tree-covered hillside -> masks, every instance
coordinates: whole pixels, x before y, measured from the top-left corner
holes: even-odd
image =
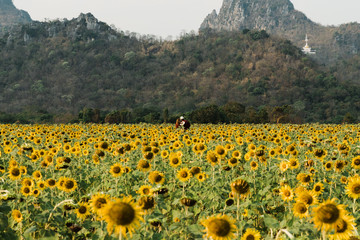
[[[98,109],[108,112],[125,109],[130,112],[139,109],[154,109],[160,112],[164,109],[168,109],[170,115],[187,112],[213,105],[222,106],[230,102],[240,103],[247,108],[262,109],[270,109],[279,106],[290,106],[299,122],[315,121],[340,122],[346,114],[356,119],[360,106],[360,94],[358,82],[353,79],[339,78],[337,74],[338,69],[327,70],[324,66],[319,66],[288,41],[270,36],[265,31],[245,30],[241,32],[217,32],[205,31],[198,34],[184,34],[180,39],[173,41],[164,41],[150,37],[137,37],[133,34],[126,34],[112,29],[104,23],[98,21],[90,14],[83,14],[71,21],[35,22],[17,28],[0,39],[0,108],[2,112],[9,113],[29,111],[56,114],[76,114],[85,108]]]

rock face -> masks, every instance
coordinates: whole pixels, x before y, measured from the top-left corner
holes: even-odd
[[[30,16],[27,12],[22,10],[18,10],[13,4],[12,0],[0,0],[0,28],[8,27],[19,23],[28,23],[32,21],[31,17]]]
[[[303,14],[295,9],[292,3],[288,0],[224,0],[223,4],[218,15],[215,10],[206,17],[200,27],[200,31],[210,28],[219,31],[227,30],[228,31],[234,31],[246,29],[253,29],[264,30],[273,35],[277,35],[290,40],[298,47],[303,47],[305,44],[304,40],[306,33],[309,37],[309,44],[312,48],[317,50],[317,54],[314,57],[324,63],[328,63],[334,61],[339,57],[343,57],[348,58],[360,52],[360,24],[356,23],[345,24],[338,27],[327,27],[314,23]]]

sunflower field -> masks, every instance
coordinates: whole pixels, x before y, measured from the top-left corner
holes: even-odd
[[[0,125],[0,239],[152,239],[156,240],[186,239],[231,240],[288,239],[355,240],[360,238],[357,228],[360,221],[359,205],[360,189],[360,125],[331,125],[309,124],[305,125],[277,124],[252,125],[242,124],[212,125],[194,124],[189,131],[180,130],[169,124],[154,125],[148,124],[120,125],[83,124],[63,125]]]

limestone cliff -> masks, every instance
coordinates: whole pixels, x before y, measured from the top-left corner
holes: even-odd
[[[13,0],[0,0],[0,28],[8,27],[19,23],[27,23],[32,21],[30,16],[27,12],[22,10],[18,10],[14,5],[12,1]]]
[[[360,24],[357,23],[345,24],[338,27],[331,26],[327,27],[314,23],[303,14],[295,9],[292,3],[288,0],[224,0],[218,15],[215,10],[206,17],[200,27],[200,31],[209,28],[218,31],[228,30],[229,31],[234,31],[246,29],[257,29],[266,30],[269,34],[277,35],[290,40],[298,47],[303,47],[305,43],[304,40],[306,33],[309,37],[310,41],[310,46],[316,49],[317,53],[314,57],[322,62],[327,63],[335,60],[340,57],[350,57],[360,52]]]

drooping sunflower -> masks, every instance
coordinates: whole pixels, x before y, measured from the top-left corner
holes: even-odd
[[[190,169],[190,173],[194,176],[195,176],[200,173],[201,173],[201,168],[197,166],[195,166]]]
[[[139,199],[138,204],[140,207],[144,212],[146,214],[151,211],[151,208],[152,210],[155,206],[155,202],[156,204],[154,197],[150,196],[143,196]]]
[[[313,219],[316,228],[320,230],[324,230],[328,232],[328,231],[335,230],[336,226],[341,222],[341,220],[347,213],[344,205],[338,204],[335,202],[335,198],[331,200],[327,200],[316,207],[312,209]]]
[[[77,205],[79,205],[75,210],[75,212],[78,218],[83,219],[81,220],[85,220],[88,215],[89,217],[90,213],[90,207],[88,203],[84,202],[81,202]]]
[[[235,220],[226,215],[224,215],[218,214],[220,215],[208,217],[207,219],[201,221],[201,223],[205,228],[204,232],[205,232],[204,236],[202,237],[216,240],[228,240],[235,239],[236,237],[234,233],[238,230],[235,224]]]
[[[121,164],[117,163],[116,163],[112,165],[110,171],[109,171],[112,175],[113,177],[117,177],[121,176],[123,172]]]
[[[228,160],[228,165],[231,167],[235,167],[239,162],[237,158],[233,157],[229,159]]]
[[[294,196],[294,192],[293,191],[289,185],[285,185],[280,188],[280,194],[281,196],[284,201],[290,201],[292,200]]]
[[[184,168],[180,169],[177,173],[177,175],[176,175],[179,180],[183,182],[184,182],[188,181],[191,177],[192,175],[189,170],[188,168]]]
[[[255,229],[251,228],[247,228],[245,232],[241,238],[241,240],[259,240],[261,239],[261,235],[259,231]]]
[[[217,147],[216,145],[215,151],[214,151],[216,155],[220,158],[224,158],[227,154],[227,151],[223,146],[219,145]]]
[[[163,184],[165,182],[165,178],[164,174],[159,172],[160,171],[154,171],[150,172],[148,177],[150,182],[150,183],[155,184]]]
[[[356,199],[360,198],[360,177],[356,176],[358,177],[352,177],[347,180],[349,180],[347,185],[346,188],[346,194],[350,197],[354,199]]]
[[[296,169],[300,166],[299,165],[298,159],[294,158],[290,158],[289,163],[288,162],[290,169]]]
[[[297,178],[297,179],[300,183],[304,185],[308,185],[311,182],[312,178],[311,180],[311,175],[309,174],[303,173],[299,173],[296,178]]]
[[[126,234],[129,233],[131,237],[136,228],[140,226],[140,222],[143,221],[141,207],[133,203],[131,197],[124,197],[124,198],[109,202],[104,208],[102,212],[103,217],[107,224],[107,230],[110,235],[114,232],[118,235],[119,233],[126,237]]]
[[[17,180],[21,178],[21,172],[19,167],[13,167],[9,169],[9,178],[12,180]]]
[[[25,186],[31,187],[35,185],[34,180],[30,178],[26,177],[27,178],[23,178],[21,182],[22,185]]]
[[[301,218],[305,218],[309,216],[309,213],[308,208],[306,204],[302,202],[296,202],[293,207],[293,213],[296,217]]]
[[[240,179],[237,180],[231,183],[231,189],[234,194],[235,197],[246,197],[249,193],[250,195],[250,186],[248,182],[244,180]]]
[[[11,214],[14,221],[18,222],[19,224],[23,219],[22,213],[18,210],[16,209],[14,210],[12,210]]]

